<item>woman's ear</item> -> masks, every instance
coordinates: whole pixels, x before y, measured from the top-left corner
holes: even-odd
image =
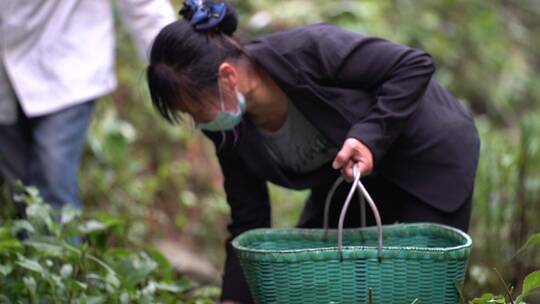
[[[218,74],[219,78],[223,81],[228,85],[232,87],[236,87],[238,83],[238,68],[228,62],[223,62],[219,67]]]

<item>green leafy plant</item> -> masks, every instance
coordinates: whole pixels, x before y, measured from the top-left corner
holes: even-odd
[[[191,303],[212,303],[219,295],[219,290],[211,287],[204,288],[176,275],[167,261],[160,253],[151,248],[115,247],[110,245],[110,239],[124,230],[124,221],[112,217],[86,218],[80,211],[67,207],[56,213],[48,205],[43,202],[35,188],[30,187],[24,189],[21,194],[16,196],[16,201],[26,206],[26,218],[16,220],[0,220],[0,303]]]
[[[495,270],[506,290],[506,295],[496,295],[489,293],[484,294],[480,297],[469,301],[469,304],[478,304],[501,303],[507,304],[508,303],[514,304],[527,303],[523,300],[535,291],[540,290],[540,271],[535,271],[528,274],[523,281],[521,294],[514,299],[512,292],[513,288],[509,288],[502,278],[497,270]],[[515,257],[531,247],[540,245],[540,233],[533,235],[517,252]]]

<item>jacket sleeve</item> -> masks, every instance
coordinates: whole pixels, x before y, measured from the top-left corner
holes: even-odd
[[[240,263],[231,244],[231,240],[242,232],[256,228],[270,227],[271,223],[271,215],[269,198],[266,181],[254,175],[240,158],[236,150],[225,146],[223,149],[216,151],[223,175],[224,181],[224,189],[226,193],[226,197],[231,211],[231,221],[228,227],[230,235],[225,244],[226,252],[226,257],[222,283],[222,300],[231,300],[249,303],[253,302],[247,284],[241,269]],[[205,135],[211,139],[216,147],[220,147],[221,139],[219,132],[213,132],[203,131]]]
[[[122,20],[134,42],[140,58],[144,61],[148,61],[148,54],[150,46],[160,30],[168,24],[176,20],[175,13],[169,0],[119,0],[117,3]]]
[[[321,61],[326,63],[326,73],[338,86],[369,91],[374,93],[376,100],[367,113],[361,120],[353,124],[346,136],[358,139],[370,148],[376,165],[398,136],[404,125],[414,112],[435,70],[431,56],[423,51],[388,41],[380,38],[369,37],[330,26],[322,31],[323,35],[319,41],[323,45],[319,47],[322,56]]]
[[[236,148],[226,144],[222,149],[218,149],[222,140],[220,132],[216,132],[202,131],[214,144],[216,148],[216,152],[223,176],[223,185],[227,201],[231,209],[231,222],[229,226],[229,231],[233,237],[247,230],[255,228],[270,226],[270,206],[266,180],[259,177],[252,173],[252,172],[241,159]],[[224,132],[226,137],[229,132]]]

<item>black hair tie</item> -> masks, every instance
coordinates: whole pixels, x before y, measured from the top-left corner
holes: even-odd
[[[193,25],[196,30],[206,30],[210,29],[217,28],[224,18],[227,12],[227,7],[224,2],[218,3],[211,3],[207,0],[187,0],[183,2],[183,7],[180,11],[179,14],[189,21]]]

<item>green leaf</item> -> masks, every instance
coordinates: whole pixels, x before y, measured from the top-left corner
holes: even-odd
[[[123,259],[128,257],[132,255],[133,254],[132,250],[130,250],[126,248],[110,248],[106,250],[104,256],[107,256],[108,258]]]
[[[13,228],[12,228],[14,233],[18,233],[19,231],[24,230],[28,232],[33,233],[35,232],[35,230],[33,226],[29,221],[25,220],[15,220],[13,224]]]
[[[516,300],[518,303],[522,301],[526,296],[536,289],[540,288],[540,271],[536,271],[531,273],[526,276],[523,283],[523,287],[521,295]]]
[[[55,289],[64,290],[66,289],[66,285],[64,285],[64,281],[60,276],[53,274],[52,273],[49,280],[54,282]]]
[[[65,206],[64,206],[61,212],[61,223],[65,225],[70,223],[76,219],[77,218],[81,216],[81,211],[72,207],[73,206],[67,205]]]
[[[505,297],[500,295],[494,295],[490,293],[485,293],[487,294],[483,294],[480,298],[476,298],[468,302],[471,304],[494,304],[492,303],[498,304],[502,304],[506,303]]]
[[[88,287],[88,285],[84,283],[79,281],[75,281],[75,285],[76,283],[81,289],[86,290]]]
[[[104,297],[102,296],[93,296],[88,298],[86,303],[89,304],[99,304],[104,303],[106,302]]]
[[[8,239],[6,240],[0,240],[0,253],[7,252],[18,252],[22,247],[22,246],[19,240],[15,239]]]
[[[0,239],[8,238],[12,237],[11,236],[10,230],[6,227],[0,227]],[[3,226],[7,226],[10,224],[0,221],[0,224]]]
[[[24,244],[33,248],[45,255],[60,257],[62,256],[64,251],[62,246],[57,245],[44,242],[36,241],[32,240],[28,240],[23,242]]]
[[[99,304],[106,303],[106,301],[105,297],[101,296],[89,296],[83,295],[82,297],[78,298],[75,302],[75,303],[88,304]]]
[[[96,273],[89,273],[85,275],[88,280],[94,280],[105,281],[105,279],[100,275]]]
[[[40,204],[30,204],[26,209],[26,214],[29,221],[33,224],[43,225],[48,228],[52,227],[51,209],[48,205]]]
[[[79,226],[79,231],[84,234],[92,233],[94,232],[103,231],[107,229],[107,226],[101,222],[94,220],[90,220]]]
[[[26,189],[25,189],[29,197],[32,198],[40,197],[39,193],[39,189],[38,191],[37,187],[31,186],[27,186]]]
[[[120,286],[120,282],[116,274],[116,273],[109,271],[106,276],[105,279],[106,282],[110,284],[115,288],[119,288]]]
[[[185,289],[186,291],[186,287],[175,284],[165,283],[150,282],[154,284],[156,290],[169,292],[174,293],[179,293],[184,291]]]
[[[536,234],[535,234],[529,238],[529,240],[518,250],[514,256],[514,257],[520,254],[527,249],[531,247],[540,245],[540,233]]]
[[[48,259],[46,260],[45,261],[45,265],[50,268],[50,267],[54,266],[54,264],[52,260]]]
[[[65,264],[61,267],[60,271],[60,275],[65,279],[70,277],[73,272],[73,266],[70,264]]]
[[[161,275],[163,279],[168,279],[172,278],[172,268],[169,261],[167,259],[162,253],[155,249],[149,246],[145,246],[145,250],[148,254],[158,265],[158,270]]]
[[[40,265],[38,261],[30,259],[28,259],[22,256],[19,256],[19,261],[16,262],[20,267],[33,271],[37,272],[41,274],[41,273],[45,272],[45,269]]]
[[[32,277],[24,277],[23,280],[24,284],[27,288],[32,294],[35,294],[37,285],[35,279]]]
[[[195,289],[192,294],[193,294],[194,297],[213,298],[215,298],[219,297],[220,293],[220,289],[216,287],[212,286],[208,286],[210,287],[203,287]]]
[[[104,224],[107,228],[114,227],[124,225],[125,220],[116,216],[114,216],[108,213],[102,212],[96,212],[93,217],[97,220]]]
[[[0,274],[3,274],[1,275],[6,276],[11,273],[13,269],[12,265],[8,265],[10,264],[6,265],[0,265]]]
[[[146,280],[149,275],[158,268],[158,264],[146,254],[143,253],[139,255],[132,255],[122,260],[118,266],[117,270],[120,275],[125,283],[129,286],[134,287],[138,284]]]
[[[123,293],[120,296],[120,303],[130,303],[130,298],[129,293],[125,292],[121,292]]]

